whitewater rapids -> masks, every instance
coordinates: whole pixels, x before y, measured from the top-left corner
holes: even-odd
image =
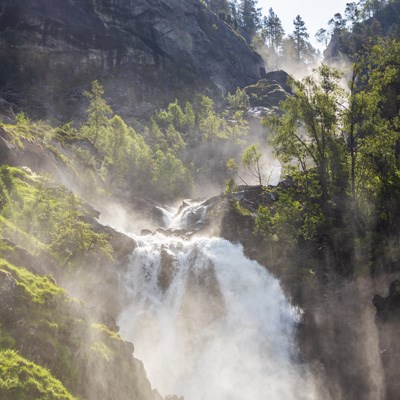
[[[178,237],[157,234],[145,236],[134,236],[137,246],[132,256],[128,270],[121,275],[121,300],[126,305],[118,320],[122,336],[135,344],[135,356],[143,361],[152,385],[164,396],[170,394],[184,396],[185,400],[253,400],[263,399],[274,400],[315,399],[314,390],[306,368],[298,362],[295,337],[296,326],[300,318],[300,311],[289,304],[277,280],[263,266],[245,257],[242,247],[220,238],[196,237],[188,240]],[[188,216],[197,216],[200,223],[206,212],[203,204],[190,204],[177,212],[165,211],[168,228],[186,228]]]

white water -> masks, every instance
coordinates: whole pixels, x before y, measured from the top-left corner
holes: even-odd
[[[204,201],[199,201],[185,200],[182,206],[177,210],[173,208],[168,210],[164,208],[158,207],[163,212],[165,228],[172,230],[181,229],[189,229],[193,228],[197,230],[203,226],[207,211],[207,207]]]
[[[130,269],[120,278],[127,305],[118,322],[123,336],[135,344],[135,356],[143,361],[150,380],[162,395],[173,394],[184,396],[185,400],[256,400],[260,399],[277,400],[314,399],[312,385],[308,384],[305,370],[296,363],[294,332],[300,313],[289,305],[277,281],[259,264],[246,258],[241,247],[220,238],[194,238],[187,240],[158,234],[154,236],[136,237],[137,248],[132,255]],[[181,211],[181,219],[172,215],[169,226],[178,227],[184,226],[185,210]],[[198,204],[194,207],[204,207]]]

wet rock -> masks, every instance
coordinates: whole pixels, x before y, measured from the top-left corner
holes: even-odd
[[[3,0],[1,4],[0,25],[0,58],[1,72],[0,89],[6,102],[22,108],[29,107],[39,118],[49,117],[69,120],[73,114],[82,113],[83,98],[82,93],[93,79],[100,79],[105,85],[107,98],[115,111],[123,116],[130,115],[133,111],[140,116],[146,116],[161,105],[172,100],[186,88],[192,91],[201,91],[216,95],[256,81],[262,64],[261,57],[248,46],[244,39],[197,0],[138,0],[134,1],[120,0],[109,1],[103,0]]]
[[[173,280],[175,271],[174,264],[174,258],[166,249],[162,249],[161,254],[161,267],[160,272],[158,276],[158,284],[162,291],[166,291],[169,287]]]
[[[260,113],[264,110],[269,110],[278,108],[280,103],[287,97],[290,92],[290,88],[287,83],[288,75],[282,71],[267,73],[268,79],[261,79],[255,84],[246,87],[245,91],[249,98],[250,105],[253,114],[256,112]]]
[[[133,197],[130,202],[130,205],[134,211],[142,214],[148,219],[158,226],[165,227],[165,216],[163,211],[159,204],[158,204],[153,201],[145,199],[138,197]]]

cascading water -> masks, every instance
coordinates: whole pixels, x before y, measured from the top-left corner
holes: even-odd
[[[127,305],[118,320],[123,336],[135,343],[135,355],[144,362],[150,381],[164,396],[171,393],[184,396],[185,400],[250,400],[265,399],[274,400],[315,399],[312,384],[308,384],[306,371],[296,363],[294,332],[300,313],[288,303],[277,280],[256,262],[246,258],[241,247],[220,238],[195,237],[187,240],[175,236],[155,235],[135,237],[138,246],[132,255],[129,270],[120,277]],[[192,224],[200,226],[206,212],[206,205],[189,203],[177,213],[165,212],[167,226],[180,229],[187,227],[189,217]]]

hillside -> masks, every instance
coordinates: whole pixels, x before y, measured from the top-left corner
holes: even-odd
[[[400,39],[400,22],[399,18],[400,8],[400,2],[396,0],[390,2],[376,11],[373,16],[366,18],[362,21],[352,23],[351,29],[335,29],[328,45],[324,52],[324,56],[327,61],[338,61],[344,57],[350,61],[354,61],[357,54],[362,52],[365,48],[376,42],[378,37],[387,37],[395,39]]]
[[[303,18],[297,17],[298,36],[284,36],[281,23],[272,8],[264,20],[253,0],[0,0],[0,400],[13,400],[327,400],[397,400],[399,391],[400,267],[400,40],[397,34],[399,2],[376,2],[373,18],[365,14],[350,28],[338,26],[326,53],[327,58],[355,62],[343,71],[322,63],[311,70],[317,53],[309,45]],[[296,79],[283,70],[267,71],[262,67],[286,61],[304,78]],[[251,47],[263,49],[264,61]],[[357,2],[367,9],[371,3]]]
[[[246,43],[242,38],[203,5],[200,0],[179,1],[147,0],[130,1],[80,0],[76,1],[50,0],[0,0],[0,88],[3,110],[12,107],[31,111],[36,117],[66,121],[79,114],[82,103],[82,93],[94,79],[99,79],[105,87],[107,98],[114,109],[124,116],[147,116],[157,108],[173,101],[175,97],[189,98],[192,92],[200,92],[216,97],[257,80],[262,60]]]

